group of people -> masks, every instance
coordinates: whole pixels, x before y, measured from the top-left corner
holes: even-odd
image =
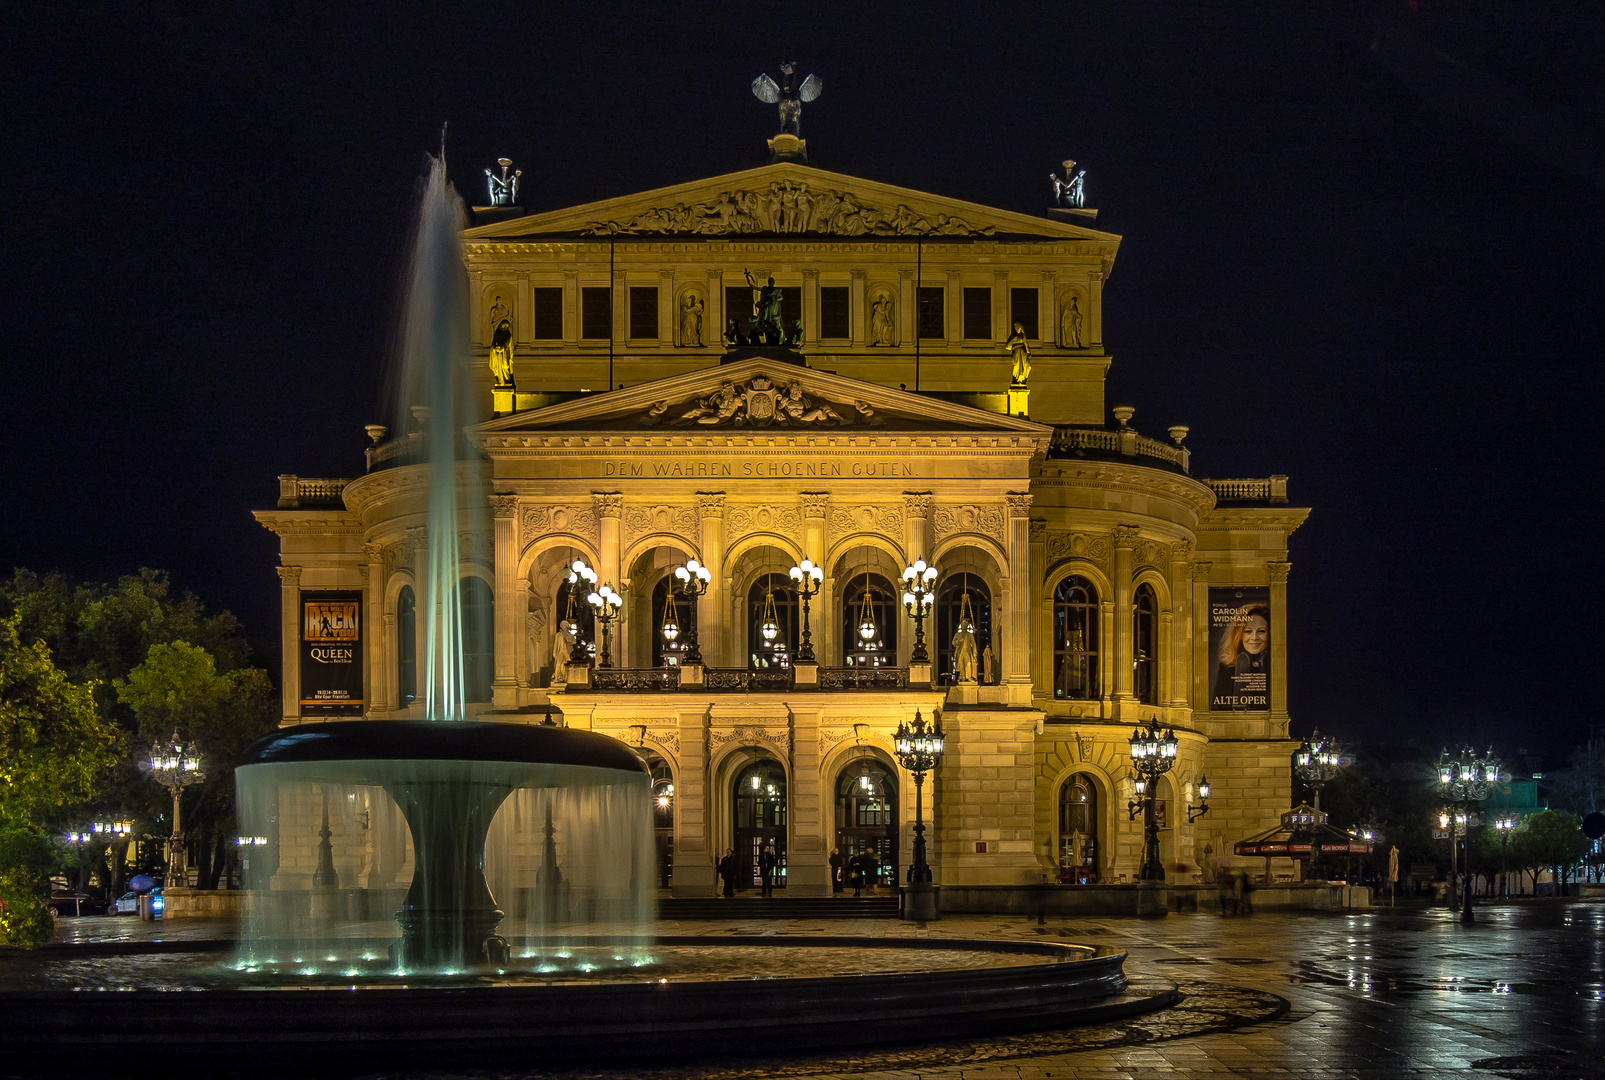
[[[839,848],[832,848],[829,861],[833,894],[841,894],[849,884],[853,888],[855,897],[861,897],[866,889],[870,895],[874,895],[876,882],[880,871],[880,864],[872,849],[867,849],[844,858]]]
[[[774,842],[770,841],[759,850],[756,865],[762,897],[772,897],[775,877],[780,861]],[[726,854],[716,863],[717,873],[722,882],[722,896],[734,897],[737,879],[742,868],[733,848],[727,848]]]

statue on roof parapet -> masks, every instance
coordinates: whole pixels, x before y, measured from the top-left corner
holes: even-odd
[[[761,102],[778,104],[781,127],[780,132],[768,142],[772,161],[787,160],[807,161],[806,142],[800,136],[801,104],[814,101],[822,91],[822,81],[815,75],[809,74],[798,87],[793,85],[795,63],[782,63],[781,68],[785,82],[780,86],[766,74],[762,74],[751,83],[752,92]]]
[[[1064,208],[1079,209],[1084,207],[1084,187],[1085,169],[1077,170],[1075,160],[1065,160],[1062,164],[1066,173],[1062,179],[1056,174],[1050,173],[1055,208]]]
[[[501,169],[500,178],[490,169],[485,169],[489,192],[490,206],[515,206],[522,170],[515,170],[510,177],[507,172],[512,164],[511,158],[498,158],[497,162]]]

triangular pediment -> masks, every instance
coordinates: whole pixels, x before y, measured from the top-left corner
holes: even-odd
[[[638,236],[669,235],[798,235],[869,239],[902,236],[978,238],[1004,236],[1093,241],[1108,244],[1111,259],[1120,237],[1091,229],[1072,220],[1034,216],[813,168],[796,162],[781,162],[754,169],[483,225],[466,231],[468,241],[563,235]],[[1093,210],[1081,213],[1090,221]]]
[[[479,426],[480,435],[490,438],[533,432],[611,432],[634,435],[662,434],[723,436],[734,433],[775,435],[917,433],[981,433],[1047,439],[1054,433],[1051,426],[816,370],[768,356],[756,356],[647,383],[497,418]]]

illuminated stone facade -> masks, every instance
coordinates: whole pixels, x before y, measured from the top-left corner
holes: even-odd
[[[1005,886],[1064,880],[1135,881],[1142,825],[1127,818],[1132,776],[1126,744],[1134,723],[1154,717],[1181,738],[1179,759],[1160,789],[1167,808],[1161,855],[1172,881],[1191,882],[1236,840],[1273,824],[1290,801],[1286,655],[1288,540],[1309,512],[1287,505],[1286,479],[1196,480],[1179,427],[1164,441],[1137,434],[1130,410],[1104,406],[1103,290],[1120,238],[1090,229],[1091,211],[1036,218],[781,162],[735,175],[471,228],[465,246],[478,370],[491,419],[476,434],[487,458],[485,532],[465,535],[463,572],[494,611],[492,640],[479,645],[484,718],[535,723],[550,704],[566,723],[608,732],[652,754],[672,784],[672,883],[676,895],[712,894],[717,854],[755,836],[735,784],[769,761],[782,776],[786,887],[802,894],[829,891],[828,852],[884,828],[890,864],[907,867],[914,786],[892,755],[891,733],[918,710],[942,715],[948,756],[925,791],[937,882]],[[301,603],[304,593],[361,593],[364,716],[409,718],[408,610],[422,610],[423,466],[408,463],[409,432],[377,433],[366,474],[351,481],[282,477],[280,507],[257,516],[281,537],[286,723],[301,723]],[[626,597],[608,641],[616,668],[562,680],[552,661],[567,566],[580,558]],[[809,617],[818,671],[795,664],[796,610],[782,588],[787,656],[766,650],[757,632],[767,580],[806,558],[826,569]],[[705,668],[664,667],[663,580],[691,557],[713,572],[696,613]],[[1258,706],[1211,710],[1224,668],[1211,614],[1263,610],[1261,649],[1238,664]],[[897,598],[902,567],[922,557],[942,568],[931,685],[909,659],[915,633]],[[747,272],[759,286],[773,276],[797,350],[725,344],[724,329],[753,315]],[[979,631],[980,683],[953,686],[946,643],[966,590]],[[846,662],[867,584],[885,665],[872,676]],[[1022,322],[1032,351],[1027,416],[1008,415],[1012,323]],[[850,802],[842,793],[871,772],[891,800]],[[1208,815],[1186,821],[1204,775],[1213,786]],[[492,343],[510,352],[510,378],[492,379]]]

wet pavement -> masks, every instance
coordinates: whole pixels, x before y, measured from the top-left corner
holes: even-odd
[[[510,1080],[532,1076],[679,1078],[683,1077],[842,1076],[942,1080],[1025,1080],[1084,1077],[1099,1080],[1248,1076],[1357,1078],[1454,1075],[1539,1080],[1555,1077],[1605,1077],[1601,1015],[1605,1007],[1605,903],[1549,902],[1483,908],[1470,928],[1443,909],[1348,914],[1263,912],[1247,918],[1188,913],[1157,920],[953,917],[922,927],[891,920],[662,921],[655,931],[675,936],[796,934],[1034,939],[1112,946],[1129,951],[1128,973],[1139,987],[1175,982],[1185,994],[1178,1008],[1115,1023],[987,1040],[967,1040],[800,1058],[725,1058],[714,1053],[698,1062],[542,1071],[511,1069],[369,1073],[387,1080]],[[192,940],[232,935],[230,924],[202,919],[143,925],[130,919],[90,918],[62,921],[57,941]]]

